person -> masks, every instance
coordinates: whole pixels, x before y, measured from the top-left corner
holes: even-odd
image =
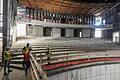
[[[4,53],[4,75],[7,75],[6,68],[8,68],[8,73],[13,71],[11,70],[10,69],[10,61],[13,55],[10,51],[10,47],[6,47]]]
[[[52,52],[50,47],[48,47],[46,53],[48,64],[48,65],[51,64],[50,60]]]
[[[30,54],[32,50],[32,49],[29,43],[28,42],[26,46],[24,46],[23,50],[22,48],[23,60],[23,66],[25,69],[25,74],[27,77],[29,66],[30,68]]]

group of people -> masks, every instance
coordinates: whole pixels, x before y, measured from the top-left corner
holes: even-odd
[[[22,47],[23,61],[23,66],[25,70],[25,74],[27,77],[28,71],[28,70],[30,67],[30,54],[32,50],[32,48],[28,42],[25,47],[24,45],[23,49]],[[14,53],[13,55],[10,51],[10,47],[6,47],[5,51],[4,52],[4,75],[6,75],[10,72],[12,72],[12,70],[10,70],[10,61],[13,56],[14,58]],[[46,53],[45,51],[47,58],[48,64],[52,64],[50,62],[51,53],[52,55],[51,49],[52,48],[48,47]],[[9,70],[6,69],[7,67],[8,69]]]
[[[32,50],[32,49],[29,43],[27,43],[27,45],[23,47],[22,51],[23,57],[23,66],[25,70],[25,74],[27,77],[29,66],[30,68],[30,54]],[[14,54],[10,52],[10,47],[6,47],[4,51],[4,75],[6,75],[10,72],[12,72],[12,70],[10,70],[10,61],[13,56],[14,58]],[[7,68],[8,68],[8,69],[7,70]]]

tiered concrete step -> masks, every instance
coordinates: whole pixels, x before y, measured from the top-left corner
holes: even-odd
[[[59,39],[48,39],[40,41],[40,39],[34,39],[35,44],[32,44],[32,49],[33,47],[32,53],[36,58],[36,59],[39,63],[40,59],[40,56],[43,58],[41,59],[43,63],[43,64],[47,64],[47,60],[46,60],[47,58],[45,53],[48,46],[49,44],[53,50],[52,49],[52,54],[51,59],[52,63],[56,63],[62,61],[66,61],[66,56],[67,58],[66,54],[71,54],[67,57],[72,58],[69,60],[75,59],[77,58],[73,56],[81,56],[82,53],[85,52],[104,50],[111,50],[120,48],[116,45],[108,41],[106,43],[104,40],[94,39],[86,39],[82,38],[84,39],[72,38],[59,38],[61,39],[57,38]],[[20,41],[22,42],[18,42],[18,44],[14,46],[13,45],[12,51],[15,55],[15,56],[11,61],[11,63],[15,65],[18,64],[22,64],[23,57],[22,55],[22,51],[21,53],[23,46],[24,48],[24,44],[23,42],[25,41]]]
[[[78,49],[80,48],[77,48],[73,49],[75,48],[65,47],[54,47],[52,48],[51,63],[58,63],[67,61],[68,58],[69,60],[69,61],[82,59],[82,56],[86,55],[82,53],[84,53],[87,51],[82,51]],[[47,47],[33,46],[32,49],[33,47],[32,53],[36,58],[36,59],[38,62],[44,64],[42,65],[46,65],[48,63],[47,60],[46,54],[45,54]],[[21,70],[22,68],[23,56],[21,51],[22,51],[20,47],[18,48],[19,47],[15,48],[12,48],[12,52],[16,55],[15,56],[11,61],[11,65],[14,66],[18,67],[19,69],[19,66]],[[42,57],[41,59],[39,58]]]
[[[11,66],[15,66],[19,68],[19,66],[21,70],[23,60],[23,56],[21,50],[23,48],[12,48],[12,50],[11,50],[15,55],[11,61]],[[82,52],[78,50],[73,48],[67,47],[53,47],[52,50],[52,56],[55,56],[53,57],[60,55],[65,55],[66,53],[75,54],[73,53],[78,53]],[[33,45],[32,49],[33,47],[32,53],[33,55],[37,55],[35,56],[37,61],[40,61],[40,56],[44,59],[42,60],[46,62],[46,58],[47,58],[45,53],[47,48],[48,47],[41,47],[43,48],[39,47],[34,47]]]

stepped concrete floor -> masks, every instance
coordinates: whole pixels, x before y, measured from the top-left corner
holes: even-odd
[[[114,50],[118,49],[116,50],[120,49],[120,46],[119,45],[111,44],[112,42],[108,40],[98,39],[90,38],[86,39],[88,38],[79,39],[81,38],[55,38],[47,37],[49,38],[45,37],[46,38],[42,37],[44,38],[40,38],[28,39],[20,40],[13,44],[13,47],[21,47],[21,48],[28,42],[32,45],[36,45],[40,46],[44,45],[42,46],[46,45],[45,46],[51,45],[49,46],[66,46],[75,47],[79,47],[81,51],[83,49],[89,49],[87,50],[92,49],[109,49],[107,50],[111,49],[109,50],[114,49]],[[2,71],[0,73],[0,78],[1,78],[0,80],[31,80],[30,73],[28,77],[25,76],[25,74],[24,70],[13,69],[13,73],[12,71],[8,76],[4,76],[3,73],[3,68]]]
[[[112,43],[112,41],[104,39],[94,38],[61,38],[47,37],[44,37],[40,38],[36,38],[32,39],[34,38],[30,39],[19,40],[15,43],[14,43],[13,47],[22,47],[28,42],[32,45],[46,46],[50,45],[48,46],[66,46],[79,48],[81,50],[109,50],[113,49],[111,50],[116,49],[114,50],[119,49],[120,49],[120,45],[115,45],[117,44]]]
[[[29,76],[25,76],[25,71],[24,70],[20,70],[11,68],[11,70],[14,70],[6,76],[4,74],[4,69],[2,67],[2,70],[0,72],[0,80],[32,80],[30,75],[30,71],[28,75]]]

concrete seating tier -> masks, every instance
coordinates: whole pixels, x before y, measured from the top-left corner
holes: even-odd
[[[78,49],[69,48],[71,47],[64,49],[63,46],[60,50],[60,46],[59,48],[53,48],[51,58],[51,63],[58,63],[63,62],[69,60],[69,61],[83,59],[84,58],[88,58],[89,57],[90,58],[99,57],[97,58],[102,57],[107,57],[99,54],[96,55],[95,53],[94,56],[90,57],[88,56],[90,55],[86,54],[86,51],[82,51],[77,48]],[[33,45],[33,49],[32,53],[36,58],[37,61],[42,64],[45,65],[47,64],[47,58],[45,52],[47,48],[45,46],[44,48],[42,47],[43,48],[39,47],[41,48],[35,47]],[[20,63],[22,68],[22,65],[23,57],[21,51],[22,48],[15,48],[17,49],[13,48],[12,50],[16,56],[11,60],[12,65],[15,64],[13,65],[18,64],[20,65]],[[16,52],[17,53],[14,52],[15,50]]]
[[[47,65],[48,61],[47,63],[47,58],[45,53],[48,46],[49,45],[50,45],[52,49],[51,62],[52,64],[56,64],[63,63],[69,61],[69,62],[74,61],[79,61],[83,59],[87,59],[88,61],[88,59],[101,58],[109,58],[107,57],[117,58],[115,57],[119,55],[119,54],[116,53],[116,55],[114,54],[110,55],[111,54],[111,52],[108,57],[108,53],[105,54],[101,52],[101,53],[98,54],[98,52],[96,54],[96,51],[104,51],[111,50],[115,50],[119,49],[119,46],[114,44],[109,41],[105,41],[100,39],[101,40],[97,39],[86,39],[74,38],[76,39],[72,38],[59,38],[61,39],[57,38],[53,39],[50,38],[50,39],[43,40],[43,44],[42,41],[40,42],[33,41],[37,43],[31,43],[33,44],[32,47],[33,48],[32,53],[36,59],[40,64],[40,65],[47,66],[49,65]],[[18,42],[18,46],[13,46],[11,51],[15,54],[16,54],[14,58],[11,61],[11,66],[16,67],[20,69],[23,69],[22,66],[23,57],[21,51],[24,45],[24,44],[20,42],[19,44]],[[49,71],[49,69],[45,68],[43,69]],[[37,41],[39,41],[38,39]],[[90,53],[91,52],[93,53]]]
[[[12,49],[11,51],[16,55],[12,58],[11,63],[11,65],[15,65],[15,63],[18,67],[20,65],[21,68],[22,66],[23,56],[21,50],[23,48],[15,48],[17,49],[13,48]],[[74,51],[74,53],[78,52],[82,52],[80,51],[75,49],[68,47],[70,48],[66,48],[60,47],[62,48],[58,47],[60,48],[55,47],[57,48],[52,48],[52,55],[56,56],[54,55],[58,56],[56,55],[64,55],[66,53],[71,53],[69,52],[73,53]],[[32,54],[36,57],[37,61],[40,61],[40,56],[44,58],[46,58],[46,54],[45,54],[47,47],[41,48],[35,47],[37,48],[33,47],[33,49]]]

